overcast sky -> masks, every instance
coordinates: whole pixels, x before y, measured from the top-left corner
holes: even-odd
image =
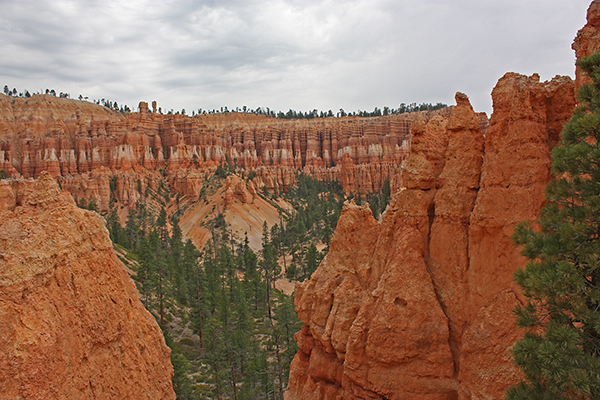
[[[454,104],[454,93],[460,90],[469,96],[476,111],[491,112],[491,90],[499,78],[508,70],[529,75],[537,71],[545,81],[558,74],[574,76],[574,54],[570,46],[577,32],[585,23],[586,10],[592,0],[360,0],[354,1],[264,0],[84,1],[20,1],[0,0],[0,85],[35,92],[48,88],[94,99],[106,98],[136,108],[139,101],[156,101],[163,110],[191,110],[227,107],[269,107],[275,110],[366,110],[386,106],[397,108],[400,103],[425,102]]]

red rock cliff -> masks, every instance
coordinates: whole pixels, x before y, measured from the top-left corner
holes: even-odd
[[[170,352],[154,319],[141,304],[134,284],[114,252],[102,219],[96,213],[79,209],[68,192],[61,192],[51,175],[43,172],[37,181],[0,181],[0,316],[0,386],[2,399],[79,399],[88,398],[175,399],[171,381],[173,371],[170,361]]]
[[[414,122],[411,152],[402,171],[403,190],[395,195],[381,223],[374,220],[368,208],[347,204],[343,211],[328,254],[310,280],[297,285],[296,308],[304,326],[296,337],[300,349],[292,364],[287,399],[501,399],[504,390],[518,379],[519,371],[512,364],[510,349],[518,337],[511,311],[521,300],[521,293],[512,281],[513,272],[524,265],[524,260],[509,238],[519,221],[534,220],[542,205],[544,188],[549,179],[550,150],[574,106],[574,85],[569,77],[560,77],[541,83],[536,75],[531,77],[510,73],[500,79],[493,91],[494,110],[486,136],[465,95],[456,94],[457,105],[448,119],[436,117],[426,122]]]
[[[415,117],[429,119],[433,115],[447,115],[449,111],[424,112],[369,118],[352,117],[305,120],[279,120],[259,115],[235,113],[190,117],[182,115],[164,115],[149,111],[147,104],[142,102],[137,113],[121,114],[95,104],[45,95],[35,95],[30,98],[14,98],[0,95],[0,168],[12,176],[37,177],[43,171],[47,171],[78,199],[93,199],[101,210],[107,210],[111,199],[110,180],[116,179],[117,190],[112,190],[112,197],[122,205],[134,205],[149,187],[154,188],[163,175],[167,177],[173,191],[197,199],[203,180],[217,165],[229,161],[257,172],[257,188],[285,190],[294,182],[296,172],[301,170],[320,179],[334,179],[340,181],[347,192],[367,193],[381,190],[384,181],[389,180],[393,192],[401,188],[400,175],[401,163],[407,156],[410,145],[410,127]],[[487,118],[483,114],[479,119],[482,126],[487,127]]]

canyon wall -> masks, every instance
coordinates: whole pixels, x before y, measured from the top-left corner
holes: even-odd
[[[535,220],[544,200],[544,189],[550,177],[550,152],[575,105],[573,81],[567,77],[557,77],[549,82],[539,82],[539,77],[508,73],[499,80],[492,93],[494,109],[487,134],[483,135],[478,119],[465,95],[458,93],[449,119],[439,117],[413,122],[411,151],[402,171],[403,190],[394,196],[381,223],[374,220],[368,207],[347,204],[344,208],[328,254],[310,280],[298,284],[296,291],[296,309],[304,325],[296,337],[300,349],[292,364],[287,399],[495,399],[503,397],[504,390],[519,379],[521,373],[512,363],[510,349],[519,336],[513,322],[512,309],[524,299],[512,279],[513,272],[526,264],[519,250],[513,246],[510,235],[518,222]]]
[[[113,250],[104,222],[98,214],[78,208],[69,193],[61,190],[48,172],[42,172],[37,181],[29,180],[0,181],[0,314],[0,380],[2,387],[0,397],[4,399],[67,399],[102,398],[175,399],[172,384],[173,369],[170,362],[170,351],[154,318],[143,307],[134,284]]]
[[[147,103],[140,103],[139,112],[123,114],[92,103],[43,95],[34,95],[29,98],[16,98],[0,95],[0,168],[12,177],[35,178],[43,171],[47,171],[78,200],[94,200],[99,210],[108,210],[111,199],[122,205],[134,205],[146,192],[146,188],[155,189],[161,179],[166,177],[171,190],[190,198],[197,198],[203,181],[219,164],[230,163],[255,172],[255,188],[284,191],[292,184],[298,171],[303,171],[319,179],[338,180],[347,192],[362,193],[379,192],[385,180],[389,180],[392,191],[400,189],[401,164],[409,152],[411,124],[415,118],[428,120],[435,115],[448,115],[451,109],[367,118],[351,117],[304,120],[280,120],[260,115],[236,113],[193,116],[160,114],[149,110]],[[481,126],[485,129],[488,123],[487,117],[483,112],[479,117]]]

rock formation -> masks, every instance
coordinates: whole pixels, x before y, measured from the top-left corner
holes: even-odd
[[[185,209],[181,215],[180,226],[184,235],[192,241],[197,248],[203,248],[206,242],[213,235],[206,221],[213,219],[220,215],[228,225],[230,235],[241,241],[247,238],[250,247],[257,252],[262,248],[262,229],[265,222],[269,228],[280,222],[279,210],[271,203],[258,195],[252,181],[246,182],[235,175],[229,175],[220,187],[207,186],[202,193],[201,199]]]
[[[141,303],[133,282],[114,252],[104,222],[98,214],[78,208],[69,193],[61,191],[49,172],[42,172],[37,180],[0,181],[0,316],[0,365],[1,399],[56,399],[107,398],[175,399],[171,381],[173,370],[170,361],[170,352],[154,319]]]
[[[575,55],[577,59],[591,55],[593,53],[600,51],[600,1],[594,0],[589,7],[587,13],[587,23],[583,28],[579,30],[575,39],[572,45],[572,49],[575,51]],[[578,66],[576,69],[576,77],[575,81],[576,89],[580,88],[585,82],[590,82],[589,78],[583,76]]]
[[[342,213],[328,254],[310,280],[297,285],[296,308],[304,326],[296,337],[300,349],[292,364],[287,399],[501,399],[504,390],[520,376],[510,357],[510,349],[519,335],[513,324],[512,310],[523,298],[512,279],[513,272],[526,262],[509,239],[515,226],[519,221],[534,221],[542,205],[544,188],[549,179],[550,151],[575,104],[573,81],[567,77],[556,77],[550,82],[540,82],[537,74],[531,77],[510,73],[500,79],[493,91],[494,110],[487,135],[483,135],[480,122],[465,95],[457,93],[457,105],[448,119],[437,117],[413,123],[411,152],[402,171],[403,190],[395,195],[380,224],[374,220],[368,208],[347,204]]]
[[[94,200],[99,209],[106,211],[112,198],[121,205],[133,205],[143,196],[146,187],[156,186],[162,177],[166,177],[171,190],[189,198],[197,198],[204,178],[215,170],[217,165],[231,163],[256,172],[255,188],[284,191],[294,182],[296,173],[301,170],[319,179],[339,180],[347,192],[367,193],[380,191],[385,181],[389,179],[392,192],[399,190],[401,164],[409,152],[411,123],[416,118],[430,119],[433,115],[447,116],[450,109],[368,118],[351,117],[304,120],[281,120],[259,115],[241,113],[189,116],[156,114],[155,103],[151,112],[143,101],[137,113],[122,114],[91,103],[45,95],[34,95],[29,98],[14,98],[0,95],[0,168],[12,177],[37,178],[42,171],[47,171],[78,200]],[[487,127],[487,116],[479,115],[481,127]],[[118,190],[109,190],[108,184],[113,178]]]

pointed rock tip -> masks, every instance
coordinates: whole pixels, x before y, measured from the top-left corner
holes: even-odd
[[[455,99],[457,106],[466,105],[472,106],[471,105],[468,96],[464,93],[460,92],[456,92],[455,97]]]

